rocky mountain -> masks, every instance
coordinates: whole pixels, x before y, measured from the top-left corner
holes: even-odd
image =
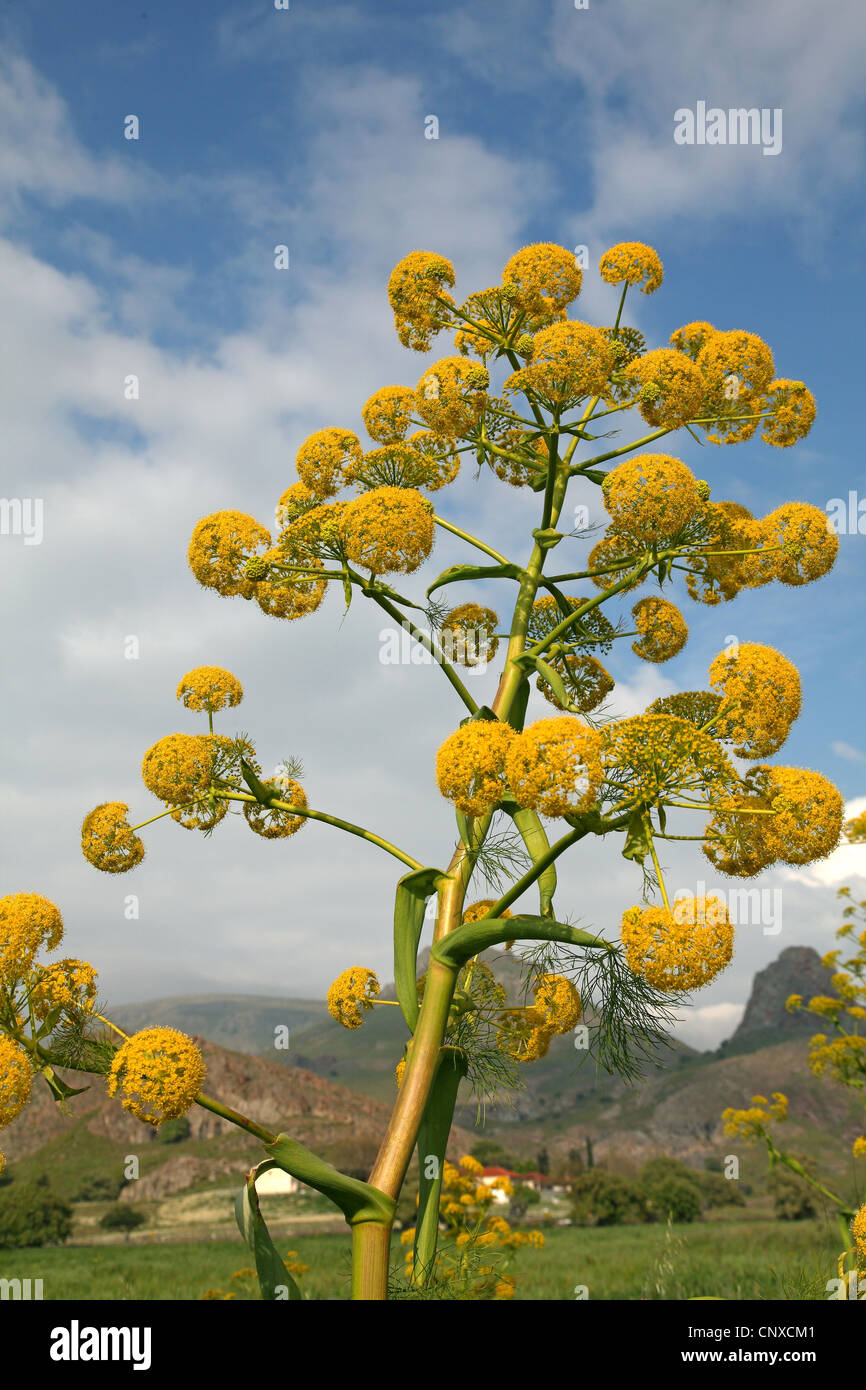
[[[778,958],[755,975],[743,1018],[732,1036],[719,1049],[720,1055],[729,1055],[791,1038],[799,1038],[815,1032],[817,1027],[814,1017],[804,1012],[788,1012],[785,1006],[787,999],[796,992],[807,999],[815,995],[832,993],[830,982],[832,972],[823,966],[817,952],[811,947],[795,946],[783,949]]]

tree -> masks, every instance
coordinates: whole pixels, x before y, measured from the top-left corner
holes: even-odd
[[[519,1184],[514,1187],[513,1194],[510,1200],[510,1213],[512,1217],[519,1218],[526,1214],[529,1208],[540,1204],[541,1196],[536,1189],[525,1184]]]
[[[173,1119],[169,1119],[159,1126],[157,1133],[158,1141],[164,1144],[173,1144],[189,1138],[191,1131],[190,1123],[186,1116],[180,1116]]]
[[[60,1244],[67,1240],[72,1230],[72,1207],[44,1186],[32,1183],[14,1183],[13,1190],[0,1193],[0,1248],[21,1248]]]
[[[146,1220],[145,1214],[139,1209],[131,1205],[118,1203],[106,1211],[100,1219],[100,1226],[107,1230],[124,1232],[127,1240],[131,1231],[140,1227]]]
[[[387,1298],[389,1231],[415,1146],[423,1156],[413,1278],[420,1287],[435,1266],[442,1164],[460,1082],[465,1076],[481,1104],[518,1084],[520,1072],[588,1015],[586,1057],[631,1080],[667,1032],[671,998],[707,985],[731,960],[734,930],[722,898],[699,894],[671,901],[659,859],[669,837],[696,838],[716,870],[748,878],[774,862],[803,864],[825,855],[838,840],[843,800],[821,774],[764,763],[781,747],[801,706],[799,676],[790,659],[756,641],[729,645],[710,664],[706,687],[660,698],[639,715],[610,719],[600,707],[615,684],[602,659],[626,639],[639,660],[663,664],[683,650],[689,627],[669,594],[684,580],[687,598],[712,605],[771,581],[794,588],[829,571],[839,545],[819,507],[790,502],[757,519],[735,501],[719,500],[680,458],[654,450],[680,428],[722,447],[754,437],[783,449],[806,437],[816,411],[804,383],[776,376],[772,351],[757,335],[694,322],[676,330],[666,347],[650,348],[625,316],[629,288],[655,293],[664,277],[658,253],[636,242],[606,250],[598,272],[620,295],[601,327],[566,316],[581,289],[582,271],[571,251],[545,242],[516,251],[496,286],[454,300],[455,269],[442,255],[413,251],[395,267],[387,288],[399,339],[423,353],[441,331],[456,331],[453,354],[424,367],[416,386],[383,386],[362,407],[369,448],[352,429],[328,425],[301,443],[296,480],[278,499],[277,535],[236,509],[209,514],[193,530],[188,561],[199,584],[285,623],[304,619],[320,607],[329,588],[346,602],[372,604],[393,626],[382,661],[400,660],[404,643],[459,708],[443,715],[434,780],[455,813],[455,833],[432,866],[378,831],[310,805],[297,755],[268,777],[253,740],[227,723],[244,692],[235,674],[199,666],[182,677],[177,694],[186,709],[207,719],[207,732],[168,734],[146,751],[141,776],[166,817],[209,836],[235,807],[252,833],[276,842],[295,836],[310,820],[363,840],[401,865],[393,906],[394,978],[406,1032],[392,1117],[367,1181],[353,1180],[304,1147],[203,1092],[205,1069],[197,1043],[171,1028],[147,1028],[131,1037],[92,1018],[95,972],[85,961],[41,967],[36,950],[60,939],[59,911],[36,895],[16,894],[2,902],[34,946],[5,981],[9,1106],[21,1108],[34,1062],[105,1071],[110,1093],[145,1124],[162,1124],[198,1103],[261,1141],[264,1155],[330,1198],[352,1226],[354,1298]],[[599,933],[570,925],[581,905],[557,899],[557,863],[572,849],[591,860],[596,837],[621,838],[622,855],[635,866],[635,903]],[[520,488],[532,513],[520,552],[456,524],[441,499],[464,462],[490,487]],[[126,804],[113,800],[91,810],[82,826],[82,852],[98,870],[116,874],[136,868],[146,849]],[[380,984],[371,968],[349,964],[327,992],[331,1015],[354,1032],[379,1002]],[[522,1002],[513,1005],[481,954],[517,942]],[[422,590],[412,579],[444,532],[465,546],[466,563],[449,565]],[[473,695],[472,674],[494,661],[502,644],[500,679],[488,705]],[[435,906],[430,966],[418,980],[418,949],[428,901]],[[610,439],[636,412],[642,423],[626,443]],[[533,687],[553,708],[537,719],[528,703]],[[472,901],[476,879],[494,886],[495,897]],[[504,619],[485,602],[493,588],[504,597]],[[484,583],[483,604],[464,597],[475,582]],[[730,754],[756,763],[742,776]]]
[[[550,1156],[546,1147],[542,1147],[538,1154],[536,1159],[537,1171],[544,1175],[550,1174],[551,1166]]]
[[[115,1201],[125,1184],[123,1180],[106,1176],[91,1176],[86,1178],[77,1192],[74,1199],[83,1202],[113,1200]]]
[[[669,1220],[679,1223],[693,1222],[699,1215],[701,1204],[700,1195],[696,1184],[689,1180],[672,1174],[666,1176],[660,1175],[641,1182],[641,1187],[647,1198],[650,1209],[662,1220]]]
[[[576,1178],[570,1189],[570,1200],[573,1220],[579,1226],[599,1226],[643,1223],[649,1219],[650,1209],[646,1196],[638,1184],[597,1166]]]
[[[768,1180],[768,1188],[773,1197],[775,1213],[779,1219],[793,1221],[813,1218],[817,1213],[814,1197],[811,1189],[799,1176],[786,1167],[777,1167],[771,1173]]]
[[[501,1167],[515,1171],[515,1157],[498,1142],[490,1139],[481,1139],[474,1144],[471,1151],[471,1156],[477,1160],[485,1167]]]

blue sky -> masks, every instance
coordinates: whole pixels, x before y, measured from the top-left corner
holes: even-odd
[[[0,63],[0,291],[4,297],[1,496],[44,498],[45,542],[37,548],[0,536],[5,659],[0,678],[6,712],[1,830],[12,871],[4,891],[44,891],[67,913],[69,950],[95,960],[110,1000],[212,988],[319,995],[339,970],[363,960],[387,976],[392,866],[314,826],[288,845],[261,845],[234,823],[206,842],[164,823],[152,828],[147,862],[128,880],[96,876],[77,851],[80,818],[97,801],[122,796],[143,816],[156,810],[137,777],[142,753],[161,734],[195,727],[173,698],[179,676],[200,662],[229,665],[248,688],[241,721],[268,764],[293,751],[305,757],[311,803],[355,819],[374,801],[381,833],[399,833],[426,863],[446,857],[452,824],[432,785],[432,754],[457,718],[428,668],[382,668],[376,617],[329,601],[315,617],[289,628],[197,589],[185,565],[186,540],[200,514],[233,506],[268,521],[305,435],[330,423],[358,428],[362,403],[378,385],[417,381],[427,361],[397,344],[384,290],[392,264],[418,246],[451,256],[462,293],[494,283],[516,247],[536,239],[589,247],[590,267],[575,314],[610,322],[614,295],[597,278],[598,257],[613,240],[643,239],[659,249],[666,282],[653,298],[637,297],[629,318],[658,346],[682,323],[699,318],[760,333],[774,349],[778,374],[806,380],[819,404],[812,435],[795,449],[700,447],[677,434],[668,445],[714,487],[761,514],[794,497],[822,506],[852,490],[865,499],[858,317],[863,301],[863,11],[854,3],[783,0],[696,8],[681,0],[569,3],[564,0],[442,5],[293,3],[286,13],[264,3],[61,7],[39,1],[3,12]],[[678,659],[656,672],[620,652],[612,662],[622,712],[635,712],[664,690],[702,686],[708,664],[730,635],[779,646],[802,670],[805,708],[779,760],[825,770],[851,801],[866,795],[866,741],[862,717],[865,536],[845,535],[834,573],[802,591],[772,587],[711,611],[682,599],[692,638]],[[708,1044],[732,1029],[753,972],[790,944],[830,945],[836,884],[866,869],[853,853],[818,872],[764,874],[785,893],[785,927],[778,937],[744,927],[734,967],[697,1000],[683,1035]],[[783,110],[783,151],[674,145],[674,110],[698,103]],[[521,552],[531,502],[488,477],[462,477],[447,499],[449,515]],[[616,852],[563,874],[568,909],[610,931],[640,887]],[[672,855],[674,880],[688,886],[704,867]],[[141,376],[141,399],[132,407],[118,385],[129,372]],[[429,573],[465,556],[441,541]],[[273,270],[275,244],[290,246],[291,270]],[[140,636],[141,660],[123,660],[125,635]],[[141,898],[137,922],[122,914],[127,892]],[[128,113],[141,121],[139,141],[122,138]],[[439,140],[424,139],[427,116],[439,118]]]

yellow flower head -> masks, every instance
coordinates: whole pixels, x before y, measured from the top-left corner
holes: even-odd
[[[866,1259],[866,1203],[858,1209],[853,1219],[851,1227],[858,1253],[862,1259]]]
[[[594,803],[602,777],[601,753],[602,735],[572,716],[538,720],[515,736],[509,747],[506,760],[506,774],[514,798],[520,806],[534,809],[545,816],[556,817],[587,811]]]
[[[543,1015],[545,1025],[555,1034],[563,1034],[571,1032],[581,1017],[582,1005],[579,993],[573,983],[564,976],[551,973],[544,973],[536,977],[532,987],[535,1000],[535,1009]]]
[[[314,433],[305,440],[298,451],[296,458],[296,467],[299,478],[316,498],[325,499],[334,496],[351,476],[353,467],[360,463],[362,455],[360,442],[353,432],[345,429],[331,427]]]
[[[416,490],[396,487],[380,487],[366,493],[346,505],[344,516],[345,548],[349,559],[376,574],[411,573],[430,555],[434,540],[433,505]]]
[[[696,551],[689,562],[692,570],[687,576],[687,586],[690,596],[696,601],[712,604],[733,599],[742,587],[757,587],[774,579],[778,570],[778,554],[767,549],[767,538],[763,523],[756,521],[745,507],[729,500],[706,503],[703,516],[709,538],[706,554]],[[720,551],[743,552],[758,552],[747,554],[719,554]]]
[[[410,426],[415,403],[415,393],[411,388],[400,386],[387,386],[380,389],[369,398],[362,409],[362,415],[369,437],[377,442],[385,444],[398,442],[404,439]]]
[[[655,987],[666,992],[690,991],[706,985],[728,965],[732,956],[734,932],[723,900],[715,897],[681,899],[674,903],[672,910],[659,906],[630,908],[623,914],[622,937],[629,969],[642,975]]]
[[[381,986],[374,971],[362,967],[353,967],[341,973],[329,988],[326,1000],[328,1011],[333,1018],[343,1026],[352,1030],[359,1028],[364,1020],[364,1013],[373,1007],[373,1000],[380,994]]]
[[[759,757],[775,752],[782,746],[801,709],[801,689],[799,675],[792,663],[775,649],[756,643],[744,643],[722,652],[714,659],[709,670],[710,684],[733,706],[722,717],[716,727],[719,735],[731,741],[738,756]]]
[[[415,392],[416,411],[437,434],[452,438],[468,433],[477,422],[485,407],[489,374],[484,366],[467,362],[463,357],[451,357],[438,360],[422,375]]]
[[[697,364],[703,375],[705,386],[704,415],[720,417],[703,427],[710,441],[716,443],[735,443],[750,438],[761,424],[757,415],[763,407],[762,394],[768,387],[775,371],[771,349],[755,334],[739,330],[724,332],[717,330],[709,335],[697,358]]]
[[[449,323],[454,302],[444,286],[453,287],[455,280],[453,264],[445,258],[434,253],[415,251],[403,258],[394,268],[388,281],[388,298],[395,315],[395,326],[402,345],[418,351],[428,351],[433,336]]]
[[[725,1135],[735,1138],[741,1137],[747,1140],[756,1140],[765,1136],[770,1124],[776,1121],[782,1122],[787,1119],[788,1103],[787,1099],[782,1093],[773,1093],[772,1104],[763,1096],[757,1095],[752,1097],[751,1106],[745,1109],[726,1108],[722,1114]]]
[[[204,666],[192,670],[183,677],[178,686],[177,696],[188,710],[214,712],[224,708],[237,706],[243,698],[243,689],[236,677],[226,670],[213,666]]]
[[[516,1291],[516,1280],[514,1276],[504,1274],[499,1276],[494,1286],[494,1295],[496,1299],[506,1301],[513,1299]]]
[[[453,608],[442,621],[443,647],[446,657],[453,663],[472,667],[493,660],[500,642],[495,634],[499,619],[497,614],[492,610],[474,603],[466,603]]]
[[[654,249],[639,242],[625,242],[613,246],[602,255],[599,266],[600,277],[607,283],[614,285],[624,282],[641,286],[643,294],[653,293],[662,284],[663,268],[658,254]]]
[[[763,818],[766,822],[766,835],[776,858],[787,864],[800,865],[814,862],[829,855],[838,845],[842,828],[844,805],[840,792],[827,778],[816,772],[801,768],[772,766],[760,769],[763,776],[763,792],[769,807],[775,814]]]
[[[10,1038],[0,1034],[0,1126],[5,1126],[15,1119],[27,1102],[30,1096],[33,1074],[31,1065],[25,1051]]]
[[[555,1032],[546,1024],[544,1013],[533,1007],[521,1009],[510,1009],[502,1012],[497,1021],[497,1046],[502,1053],[516,1061],[528,1064],[545,1056]]]
[[[655,349],[637,358],[626,368],[626,383],[639,402],[639,411],[643,419],[654,428],[676,429],[701,416],[704,396],[704,380],[698,367],[683,354],[672,349]]]
[[[93,1008],[97,992],[97,975],[92,965],[85,961],[74,959],[65,959],[47,966],[38,967],[35,976],[30,982],[29,999],[34,1018],[40,1022],[55,1008],[61,1008],[66,1011],[85,1012]]]
[[[830,525],[826,513],[815,507],[801,503],[787,503],[772,512],[761,523],[763,545],[782,548],[772,556],[775,577],[788,586],[798,586],[820,578],[830,570],[835,562],[839,547],[838,537]]]
[[[205,587],[214,588],[223,596],[240,595],[249,599],[254,593],[254,583],[245,576],[246,561],[271,547],[271,536],[267,529],[249,516],[236,511],[223,511],[209,515],[198,522],[194,529],[189,548],[188,557],[191,570],[198,581]]]
[[[702,732],[687,720],[667,715],[646,714],[612,722],[604,728],[603,764],[610,778],[619,788],[627,788],[646,802],[654,802],[660,795],[682,790],[694,791],[702,787],[735,786],[737,779],[729,759],[712,735]]]
[[[778,379],[771,382],[767,389],[762,405],[762,409],[769,410],[773,413],[764,420],[761,437],[764,442],[777,447],[789,447],[807,436],[816,417],[816,405],[813,395],[802,382],[785,379]]]
[[[768,827],[771,817],[750,812],[764,812],[770,809],[766,797],[759,792],[754,776],[750,774],[742,789],[713,791],[714,814],[706,829],[703,852],[716,869],[731,877],[753,877],[776,860],[778,846],[769,838]]]
[[[119,1095],[123,1107],[143,1122],[156,1126],[168,1119],[178,1118],[192,1105],[205,1080],[205,1065],[200,1049],[189,1036],[171,1027],[153,1027],[138,1032],[128,1039],[115,1053],[107,1078],[108,1094],[113,1097]]]
[[[571,653],[564,656],[547,661],[561,677],[570,703],[578,712],[585,714],[597,708],[615,688],[615,682],[605,667],[593,656],[587,653]],[[539,675],[536,680],[536,687],[550,704],[564,712],[566,708],[543,676]]]
[[[215,757],[220,747],[227,747],[230,741],[219,736],[174,734],[160,739],[145,755],[142,766],[142,777],[147,788],[162,801],[175,805],[191,801],[206,791],[211,783]]]
[[[589,324],[573,321],[554,323],[534,335],[532,359],[527,365],[513,373],[503,385],[507,392],[529,392],[549,408],[562,410],[569,408],[585,397],[606,395],[610,375],[614,368],[614,358],[610,343],[601,329]]]
[[[670,342],[673,347],[695,361],[709,336],[716,331],[712,325],[705,321],[698,321],[687,324],[673,332],[670,337]]]
[[[133,831],[129,825],[127,819],[129,809],[127,803],[109,802],[98,806],[88,813],[82,824],[81,845],[84,856],[92,865],[104,872],[113,873],[126,872],[134,868],[143,860],[145,853],[144,843]]]
[[[855,1157],[866,1158],[866,1137],[862,1136],[858,1136],[854,1142],[852,1151]]]
[[[423,487],[430,491],[436,491],[455,480],[460,468],[460,457],[455,451],[455,440],[432,430],[420,430],[408,437],[406,444],[413,452],[413,476],[417,478],[416,486]]]
[[[476,922],[487,916],[490,910],[495,904],[496,900],[491,898],[478,901],[465,908],[462,917],[463,924]],[[502,918],[509,918],[514,916],[509,909],[505,909],[498,915]]]
[[[459,1160],[459,1166],[469,1173],[475,1175],[479,1175],[483,1173],[484,1167],[477,1159],[470,1155],[464,1155]]]
[[[299,564],[309,571],[321,570],[323,566],[319,558],[295,552],[301,550],[301,524],[297,523],[281,536],[279,546],[269,550],[263,558],[269,565],[269,577],[255,584],[255,599],[261,611],[270,617],[291,621],[315,612],[322,602],[327,588],[327,579],[317,578],[314,574],[301,577],[287,570],[283,572],[277,567]],[[321,507],[316,511],[333,512],[333,507]]]
[[[30,893],[18,893],[0,898],[0,980],[13,981],[30,967],[37,952],[42,949],[50,951],[58,946],[63,936],[63,924],[61,915],[57,907],[42,895]]]
[[[533,320],[557,314],[578,296],[581,287],[582,273],[572,252],[553,243],[538,243],[523,247],[508,260],[503,271],[503,283],[515,285],[519,292],[518,306]]]
[[[680,652],[688,640],[688,628],[678,608],[667,600],[656,596],[641,599],[632,609],[632,616],[641,638],[632,644],[632,650],[643,659],[657,664],[669,660]]]
[[[600,571],[592,574],[592,582],[598,588],[603,590],[622,581],[629,569],[627,561],[639,559],[643,550],[643,544],[631,535],[611,527],[603,539],[597,543],[590,553],[588,559],[589,571]],[[626,592],[645,583],[647,575],[643,574],[622,591]]]
[[[319,499],[304,482],[296,482],[288,487],[281,495],[275,511],[275,523],[278,531],[282,531],[301,516],[320,505]]]
[[[306,818],[281,808],[248,802],[244,804],[243,812],[248,825],[254,833],[265,839],[285,838],[294,834],[306,824]],[[269,789],[273,788],[281,801],[302,809],[307,809],[307,799],[301,784],[287,776],[280,776],[269,781],[266,785]]]
[[[455,802],[458,809],[467,816],[480,816],[493,808],[505,795],[504,779],[506,754],[516,735],[510,726],[499,721],[477,719],[463,725],[448,737],[438,751],[436,763],[437,784],[442,795]]]
[[[702,499],[697,480],[685,464],[675,458],[661,454],[641,454],[619,465],[606,476],[603,486],[604,501],[617,529],[643,542],[659,542],[670,539],[683,529],[702,507]]]

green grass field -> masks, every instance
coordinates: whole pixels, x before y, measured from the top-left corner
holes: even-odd
[[[513,1267],[518,1279],[518,1300],[575,1300],[578,1286],[586,1286],[589,1300],[681,1299],[714,1296],[730,1300],[826,1297],[825,1282],[834,1275],[839,1239],[831,1225],[816,1221],[785,1223],[767,1219],[672,1226],[619,1227],[595,1229],[563,1228],[547,1231],[544,1250],[523,1249]],[[231,1277],[251,1260],[241,1241],[218,1240],[185,1244],[124,1244],[96,1247],[77,1246],[0,1252],[0,1278],[43,1278],[46,1300],[198,1300],[211,1288],[244,1296],[244,1283]],[[311,1299],[346,1299],[349,1285],[349,1238],[325,1234],[293,1237],[291,1246],[311,1269],[300,1280],[304,1292]],[[402,1252],[396,1240],[393,1249],[394,1267],[402,1265]]]

